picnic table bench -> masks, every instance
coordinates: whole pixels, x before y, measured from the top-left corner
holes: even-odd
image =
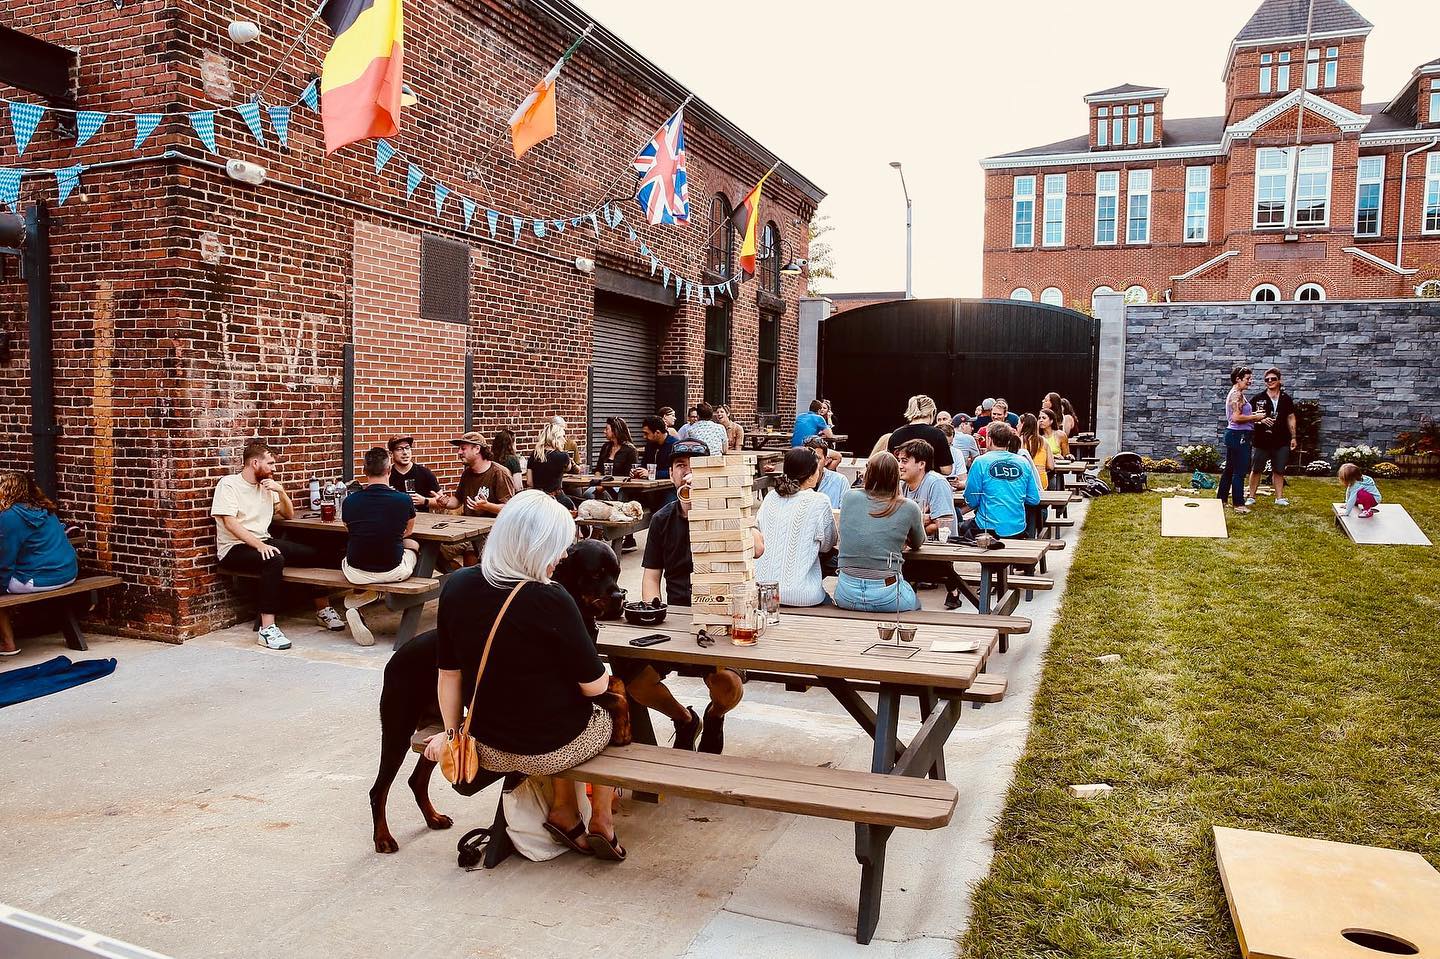
[[[600,539],[612,545],[640,531],[648,529],[653,514],[647,512],[641,519],[626,521],[620,521],[576,518],[576,525],[588,538]]]
[[[99,590],[121,585],[123,580],[113,575],[95,575],[77,578],[75,582],[56,589],[33,593],[0,593],[0,610],[88,593],[93,603]],[[88,650],[88,645],[79,624],[74,601],[61,604],[60,627],[68,648],[79,651]]]
[[[990,549],[945,543],[928,542],[919,548],[904,554],[907,559],[934,560],[952,563],[974,563],[980,566],[979,577],[968,579],[962,575],[959,586],[960,592],[982,615],[995,612],[1005,615],[1012,613],[1020,601],[1018,592],[1010,592],[1010,571],[1012,567],[1032,569],[1040,563],[1050,548],[1040,540],[1003,539],[1001,549]]]
[[[1026,617],[941,610],[916,610],[900,614],[902,622],[946,626],[958,626],[996,630],[999,653],[1008,652],[1008,636],[1028,633],[1032,627],[1032,621]],[[895,622],[896,613],[847,610],[834,605],[823,605],[810,607],[782,607],[782,615],[809,616],[836,619],[854,619],[883,622]]]
[[[674,489],[671,479],[637,479],[615,476],[607,477],[591,474],[571,474],[562,477],[562,485],[568,489],[581,489],[593,486],[601,486],[611,489],[617,489],[640,493],[647,493]]]

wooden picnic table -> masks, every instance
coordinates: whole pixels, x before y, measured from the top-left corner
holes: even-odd
[[[442,545],[458,543],[485,538],[495,523],[496,518],[439,513],[417,512],[411,536],[420,546],[413,578],[428,578],[433,575]],[[436,587],[417,594],[385,593],[386,606],[403,613],[394,643],[397,649],[415,636],[425,603],[438,598],[440,589]],[[327,522],[315,513],[303,513],[290,520],[276,520],[274,525],[286,528],[335,535],[348,535],[347,526],[338,518]]]
[[[771,448],[776,449],[789,449],[794,432],[788,431],[779,431],[757,430],[755,431],[747,431],[744,437],[744,444],[747,449],[758,451]]]
[[[1008,576],[1010,567],[1017,566],[1032,568],[1041,562],[1049,550],[1049,545],[1041,540],[1002,539],[1003,547],[998,549],[983,549],[969,546],[930,542],[917,549],[903,554],[906,559],[974,563],[980,566],[979,586],[973,587],[962,579],[959,586],[961,594],[974,605],[979,614],[988,614],[1001,605],[1009,588]]]
[[[613,476],[607,479],[594,474],[571,474],[563,477],[562,483],[565,488],[581,489],[592,486],[602,486],[613,489],[619,489],[637,492],[655,492],[673,488],[673,482],[668,478],[652,480]]]

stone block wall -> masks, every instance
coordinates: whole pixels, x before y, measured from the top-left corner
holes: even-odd
[[[1436,414],[1440,385],[1437,347],[1440,343],[1440,301],[1415,299],[1276,303],[1151,304],[1126,308],[1123,448],[1156,457],[1173,455],[1177,445],[1220,442],[1231,369],[1246,364],[1256,371],[1253,393],[1262,390],[1261,373],[1272,365],[1282,370],[1286,388],[1296,400],[1316,400],[1321,406],[1321,448],[1327,458],[1337,446],[1366,443],[1386,450],[1400,431],[1413,428],[1421,413]]]

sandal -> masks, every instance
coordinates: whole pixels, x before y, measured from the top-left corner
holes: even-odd
[[[8,650],[0,650],[0,657],[8,657],[17,655],[22,651],[18,648]]]
[[[619,844],[618,835],[607,838],[600,833],[588,832],[585,838],[590,845],[592,853],[598,859],[607,861],[620,862],[625,861],[628,852]]]
[[[586,828],[583,822],[579,822],[569,830],[563,830],[557,825],[547,820],[542,824],[554,841],[582,855],[594,855],[594,850],[578,843],[579,838],[586,835]]]

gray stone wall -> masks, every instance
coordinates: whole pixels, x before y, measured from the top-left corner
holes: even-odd
[[[1285,387],[1297,401],[1311,399],[1321,403],[1321,451],[1328,459],[1336,447],[1364,442],[1386,450],[1400,431],[1413,428],[1420,414],[1440,415],[1440,302],[1433,299],[1302,303],[1150,304],[1126,307],[1123,447],[1152,457],[1173,456],[1176,446],[1200,443],[1220,444],[1231,368],[1246,364],[1257,372],[1252,393],[1262,389],[1261,372],[1272,365],[1285,372]]]

